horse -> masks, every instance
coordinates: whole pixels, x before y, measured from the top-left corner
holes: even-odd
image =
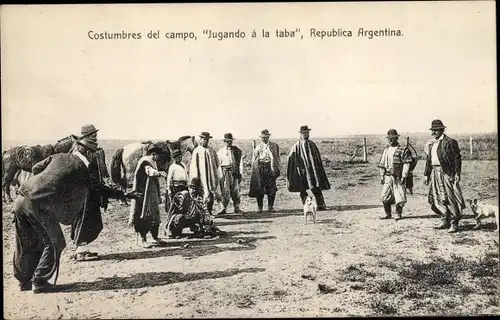
[[[110,165],[111,178],[112,182],[118,185],[124,190],[133,186],[134,173],[139,159],[146,154],[147,147],[154,142],[152,141],[145,141],[141,142],[131,143],[117,150],[113,156]],[[172,141],[168,140],[164,141],[155,141],[164,150],[159,155],[158,162],[159,170],[167,171],[170,164],[172,163],[171,154],[175,149],[179,149],[183,155],[189,151],[191,154],[198,144],[195,140],[195,136],[181,136],[178,140]]]
[[[7,150],[2,153],[2,180],[3,202],[14,202],[10,194],[10,188],[14,179],[16,179],[19,186],[18,178],[22,170],[29,172],[32,172],[32,168],[36,163],[45,159],[51,155],[58,153],[65,153],[69,152],[75,140],[74,136],[70,135],[57,141],[55,145],[49,144],[45,145],[27,146],[26,145],[13,147]]]

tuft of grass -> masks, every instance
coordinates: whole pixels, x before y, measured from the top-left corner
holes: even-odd
[[[412,283],[416,283],[425,286],[439,286],[456,284],[458,272],[454,267],[452,262],[444,260],[443,258],[437,257],[430,262],[420,262],[412,261],[408,267],[400,270],[398,273],[400,277]]]
[[[387,301],[380,297],[378,297],[373,300],[370,301],[369,306],[376,314],[387,315],[391,315],[396,314],[398,310],[397,309],[394,305],[393,303]]]
[[[372,290],[375,292],[380,293],[393,294],[403,292],[407,289],[406,283],[398,279],[396,280],[383,280],[375,282],[371,285]]]
[[[476,261],[472,262],[469,267],[472,277],[493,277],[498,279],[499,269],[499,261],[497,252],[488,252],[483,256],[479,257]]]
[[[375,277],[375,274],[373,272],[369,272],[363,269],[361,265],[349,265],[346,269],[342,271],[340,278],[342,281],[359,282],[365,282],[367,277]]]
[[[457,239],[452,241],[452,244],[457,245],[465,245],[476,246],[480,244],[481,243],[477,240],[472,238],[460,238],[462,239]]]

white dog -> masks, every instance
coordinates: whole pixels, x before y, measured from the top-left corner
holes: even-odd
[[[468,200],[468,201],[470,205],[471,209],[475,215],[476,223],[475,229],[478,229],[480,227],[481,223],[480,219],[482,218],[491,217],[495,217],[496,219],[496,223],[497,227],[495,231],[499,231],[499,221],[498,206],[491,205],[478,203],[478,202],[477,198],[473,200]]]
[[[310,196],[307,196],[306,201],[305,199],[303,210],[304,214],[305,224],[309,223],[308,222],[308,216],[311,215],[312,217],[313,223],[316,223],[317,209],[317,204],[315,200]]]

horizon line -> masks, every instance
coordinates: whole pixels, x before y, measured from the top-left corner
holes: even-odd
[[[384,136],[386,133],[346,133],[344,134],[337,134],[326,136],[325,135],[317,136],[312,135],[311,140],[317,139],[321,139],[342,138],[352,136]],[[145,141],[152,140],[150,141],[161,140],[168,140],[170,139],[154,137],[146,138],[119,137],[121,138],[113,137],[98,137],[99,140],[115,140],[122,141],[126,140],[131,141]],[[457,132],[450,132],[449,135],[457,135],[461,136],[466,135],[487,135],[498,134],[498,132],[492,131],[487,132],[465,132],[461,133]],[[402,138],[413,135],[429,135],[430,137],[430,132],[408,132],[400,131],[399,133]],[[40,141],[55,140],[50,138],[35,138],[13,139],[6,139],[2,138],[2,141],[18,141],[29,140]],[[254,137],[235,138],[235,141],[240,140],[252,140],[259,139],[259,135]],[[277,136],[273,137],[271,134],[271,139],[298,139],[298,137],[289,137]],[[210,140],[223,140],[223,137],[217,138],[215,137]]]

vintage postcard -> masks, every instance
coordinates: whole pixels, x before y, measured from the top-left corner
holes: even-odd
[[[496,20],[494,1],[383,2],[52,5],[1,5],[1,90],[4,317],[8,319],[215,318],[499,315],[499,257]]]

